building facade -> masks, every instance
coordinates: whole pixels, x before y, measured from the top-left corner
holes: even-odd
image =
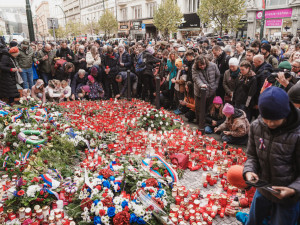
[[[62,7],[66,16],[66,19],[67,23],[70,22],[81,22],[81,18],[80,13],[81,15],[81,10],[80,1],[78,0],[63,0],[63,7]]]
[[[37,7],[35,11],[35,18],[36,28],[36,35],[38,40],[40,39],[44,39],[49,35],[47,23],[47,19],[50,18],[50,14],[49,5],[48,1],[42,1]]]
[[[264,37],[268,39],[278,39],[286,37],[299,37],[300,33],[300,0],[266,0],[265,14],[264,33]],[[263,5],[261,0],[247,0],[247,36],[251,38],[259,38],[262,23],[262,19]]]

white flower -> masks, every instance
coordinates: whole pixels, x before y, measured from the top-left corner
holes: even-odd
[[[155,113],[155,117],[158,117],[160,115],[156,114]]]
[[[26,193],[28,197],[34,197],[36,193],[37,192],[41,190],[41,187],[38,185],[33,185],[29,186]]]
[[[147,114],[147,117],[151,116],[149,115],[151,114]]]
[[[109,217],[108,216],[104,216],[102,217],[101,218],[101,222],[105,224],[109,223]]]
[[[142,119],[146,121],[148,119],[145,117]]]
[[[115,206],[116,212],[114,213],[118,214],[117,213],[122,211],[122,209],[123,211],[122,206],[118,205]]]
[[[149,214],[148,214],[144,216],[143,219],[143,220],[147,222],[148,221],[153,217]],[[150,211],[149,211],[150,213],[152,212]]]
[[[170,123],[166,122],[166,126],[170,125],[168,124]]]
[[[151,124],[152,129],[154,126],[154,124]]]
[[[164,122],[160,121],[160,125],[163,125],[163,123]]]
[[[15,141],[13,144],[14,147],[18,147],[18,145]]]

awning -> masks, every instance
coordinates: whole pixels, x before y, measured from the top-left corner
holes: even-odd
[[[199,26],[198,28],[191,28],[181,29],[177,29],[180,31],[200,31],[200,30]]]

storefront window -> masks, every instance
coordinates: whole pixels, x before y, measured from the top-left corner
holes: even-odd
[[[189,13],[193,12],[197,12],[197,11],[199,4],[199,0],[188,0],[188,11]]]
[[[288,4],[288,0],[267,0],[266,3],[267,6],[276,6],[287,5]]]

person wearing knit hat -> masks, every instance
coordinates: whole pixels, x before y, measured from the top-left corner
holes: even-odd
[[[223,102],[220,96],[216,96],[213,100],[213,103],[209,109],[207,114],[205,118],[205,129],[204,129],[206,134],[210,134],[214,132],[214,128],[218,126],[224,122],[225,121],[225,117],[223,113],[222,114],[223,106]]]
[[[235,66],[239,66],[239,62],[237,58],[231,58],[229,61],[229,66],[232,66],[230,65]]]
[[[222,132],[221,137],[222,141],[225,141],[230,144],[237,144],[244,145],[246,144],[248,139],[249,125],[245,112],[239,109],[235,108],[230,104],[226,103],[223,108],[222,113],[225,115],[226,119],[222,124],[217,127],[215,127],[214,132]]]
[[[278,66],[278,62],[277,58],[270,54],[271,50],[271,45],[268,43],[263,43],[261,46],[261,54],[264,56],[265,62],[269,63],[273,68],[277,68]]]
[[[292,225],[296,224],[300,211],[300,204],[299,200],[300,190],[300,159],[299,155],[300,149],[300,113],[290,101],[288,95],[283,89],[276,87],[269,87],[260,95],[258,105],[261,116],[252,123],[250,128],[249,139],[247,150],[247,160],[244,165],[243,176],[246,181],[253,182],[260,180],[267,181],[270,188],[258,188],[254,196],[249,215],[247,224],[261,224],[264,218],[271,214],[270,224],[278,224]]]
[[[10,48],[18,46],[18,43],[15,41],[11,41],[9,44],[9,46]]]
[[[300,109],[300,82],[297,83],[289,89],[288,94],[289,97],[291,101],[294,105],[296,108]]]
[[[290,62],[288,61],[284,61],[279,64],[278,69],[289,70],[290,72],[292,68]]]
[[[12,47],[11,49],[10,47],[9,53],[12,54],[16,53],[19,54],[19,50],[18,47]]]

